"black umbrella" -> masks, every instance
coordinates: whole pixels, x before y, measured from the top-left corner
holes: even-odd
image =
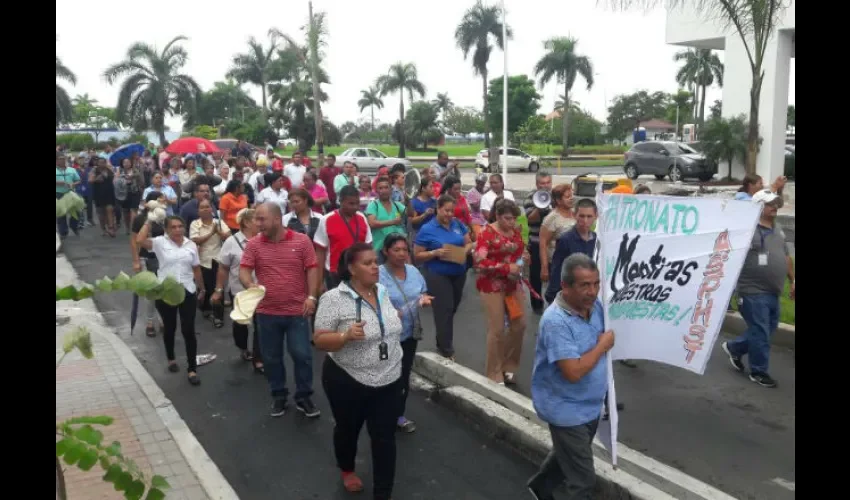
[[[139,304],[139,297],[137,294],[133,293],[131,312],[130,321],[130,332],[132,336],[137,319]]]

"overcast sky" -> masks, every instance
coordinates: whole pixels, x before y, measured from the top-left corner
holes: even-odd
[[[177,34],[190,37],[185,44],[190,57],[184,71],[195,78],[203,89],[210,89],[215,81],[223,80],[234,53],[245,52],[250,35],[267,43],[268,28],[275,27],[299,39],[304,39],[300,28],[307,21],[307,0],[273,2],[258,0],[240,0],[236,2],[207,2],[164,0],[148,0],[131,8],[139,14],[132,22],[122,6],[108,0],[65,0],[56,2],[57,55],[76,75],[79,81],[73,89],[64,83],[71,96],[87,93],[106,106],[115,106],[119,85],[107,86],[101,75],[107,66],[123,59],[127,49],[134,41],[143,41],[161,48]],[[473,74],[471,64],[455,46],[454,31],[467,8],[474,4],[474,0],[315,0],[313,9],[326,11],[329,34],[324,63],[332,82],[324,87],[330,98],[323,106],[326,117],[338,124],[369,117],[369,110],[360,113],[356,102],[364,90],[395,61],[415,62],[430,99],[438,92],[447,92],[456,105],[482,107],[481,80]],[[677,68],[672,55],[681,48],[665,44],[665,11],[620,13],[598,6],[596,0],[506,0],[508,21],[515,34],[508,47],[509,74],[531,74],[535,63],[543,54],[543,40],[555,36],[573,36],[579,40],[578,52],[591,58],[597,78],[594,87],[588,92],[580,79],[573,88],[573,98],[600,120],[605,120],[607,104],[617,95],[643,89],[673,92],[678,88],[674,78]],[[541,113],[549,112],[563,88],[553,82],[542,89]],[[376,112],[376,117],[388,122],[398,119],[398,96],[386,96],[384,109]],[[503,52],[495,50],[489,64],[491,78],[503,75]],[[795,103],[793,58],[788,101]],[[708,104],[721,97],[721,90],[715,87],[708,92]],[[255,85],[243,86],[260,103],[260,91]],[[178,117],[166,121],[173,131],[183,126]]]

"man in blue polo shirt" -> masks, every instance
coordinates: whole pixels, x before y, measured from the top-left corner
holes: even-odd
[[[563,261],[571,255],[577,253],[581,253],[593,258],[597,240],[596,233],[591,230],[597,217],[597,206],[593,200],[586,198],[578,201],[575,206],[575,212],[576,224],[569,230],[558,238],[550,269],[551,276],[560,276]],[[558,280],[550,279],[544,297],[547,303],[552,303],[557,295],[561,288]]]
[[[66,156],[62,153],[57,151],[56,156],[56,199],[58,200],[62,198],[77,187],[81,180],[79,174],[75,169],[68,166]],[[60,238],[64,240],[68,236],[69,230],[68,218],[70,217],[70,227],[73,232],[78,235],[78,222],[77,218],[66,215],[56,219]]]
[[[561,272],[561,292],[543,314],[540,324],[531,383],[532,402],[539,417],[548,424],[554,446],[538,471],[528,482],[528,489],[537,500],[554,500],[552,493],[562,482],[566,482],[567,498],[573,500],[591,500],[595,484],[595,475],[592,447],[608,385],[607,354],[614,344],[614,331],[604,331],[604,313],[602,304],[598,299],[600,284],[599,271],[594,261],[584,253],[575,253],[564,260]]]

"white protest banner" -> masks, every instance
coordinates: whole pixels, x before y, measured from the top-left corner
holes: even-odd
[[[612,359],[644,359],[665,363],[703,374],[718,334],[745,258],[750,247],[761,206],[751,202],[699,197],[693,198],[613,194],[598,195],[600,221],[597,230],[600,246],[601,279],[606,316],[606,329],[615,330],[616,342],[610,353]]]

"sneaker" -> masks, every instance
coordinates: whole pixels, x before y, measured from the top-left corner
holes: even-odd
[[[745,369],[745,367],[739,356],[736,356],[731,353],[728,347],[728,342],[724,342],[720,345],[724,351],[729,357],[730,362],[734,368],[740,372],[743,372]]]
[[[296,408],[303,413],[306,417],[313,418],[319,417],[321,414],[320,410],[315,406],[309,397],[296,402]]]
[[[751,381],[752,381],[764,387],[771,388],[777,387],[777,382],[771,377],[767,374],[756,373],[752,373],[749,377]]]
[[[407,419],[402,416],[397,420],[397,426],[398,430],[406,433],[410,433],[415,432],[416,428],[415,423],[411,420]]]
[[[284,415],[288,406],[287,401],[283,399],[274,400],[270,414],[273,417],[280,417]]]

